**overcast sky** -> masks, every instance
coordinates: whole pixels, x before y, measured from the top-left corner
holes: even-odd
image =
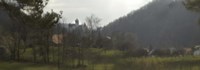
[[[104,25],[105,25],[114,20],[120,17],[125,15],[134,10],[136,10],[143,6],[152,0],[50,0],[50,1],[46,9],[46,10],[51,11],[49,10],[54,9],[54,11],[58,11],[57,12],[62,10],[63,12],[63,16],[65,20],[65,22],[73,22],[77,17],[80,21],[81,22],[85,22],[86,15],[87,16],[91,16],[89,15],[93,14],[97,16],[102,19],[101,24]]]

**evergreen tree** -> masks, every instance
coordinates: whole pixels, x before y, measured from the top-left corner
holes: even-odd
[[[48,4],[49,0],[9,0],[11,1],[5,0],[1,0],[0,3],[1,9],[2,7],[5,11],[6,10],[10,17],[15,23],[11,23],[14,28],[11,34],[15,41],[14,41],[15,46],[11,48],[13,49],[13,48],[15,49],[10,52],[14,51],[11,53],[11,57],[14,59],[20,59],[20,46],[23,45],[27,48],[28,47],[32,47],[33,53],[33,61],[36,62],[38,54],[39,56],[40,54],[43,58],[43,60],[45,63],[49,62],[49,42],[51,39],[52,29],[54,25],[56,25],[61,17],[61,14],[56,13],[52,10],[51,12],[44,12],[44,9],[47,4]],[[22,44],[23,43],[25,44]]]

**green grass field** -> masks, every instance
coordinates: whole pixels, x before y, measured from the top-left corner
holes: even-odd
[[[136,58],[131,58],[121,59],[113,60],[113,62],[103,63],[90,64],[88,65],[84,68],[68,68],[64,66],[62,66],[61,70],[200,70],[200,57],[186,56],[184,57],[150,57],[144,58],[146,57]],[[55,66],[51,65],[41,65],[28,63],[6,62],[0,62],[0,70],[57,70],[59,69]]]
[[[124,53],[124,52],[116,50],[109,50],[105,51],[101,49],[91,49],[90,53],[97,54],[97,53],[99,54],[94,56],[96,57],[87,57],[84,62],[85,66],[83,67],[72,67],[66,65],[72,65],[71,64],[68,60],[68,64],[67,61],[65,64],[67,64],[60,67],[60,70],[200,70],[200,56],[190,56],[172,57],[137,57],[139,58],[133,57],[123,57]],[[59,70],[57,66],[56,65],[52,65],[34,64],[30,63],[14,62],[9,62],[3,61],[1,62],[0,63],[0,70]],[[76,64],[76,61],[75,62]]]
[[[0,64],[0,70],[58,70],[58,68],[54,66],[50,65],[37,65],[39,64],[35,65],[37,64],[25,63],[13,62],[9,62],[1,61]]]

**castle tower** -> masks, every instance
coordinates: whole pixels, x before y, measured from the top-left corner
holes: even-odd
[[[76,26],[77,25],[79,25],[79,20],[77,18],[75,21]]]

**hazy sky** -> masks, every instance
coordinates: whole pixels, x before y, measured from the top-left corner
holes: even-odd
[[[65,20],[65,22],[73,22],[77,17],[81,22],[85,22],[85,20],[86,16],[91,16],[89,15],[93,14],[101,18],[102,19],[101,24],[104,25],[105,25],[114,20],[129,13],[130,12],[139,8],[143,6],[152,0],[50,0],[50,1],[46,9],[46,10],[50,11],[49,10],[53,9],[58,12],[62,10],[63,12],[63,16]]]

